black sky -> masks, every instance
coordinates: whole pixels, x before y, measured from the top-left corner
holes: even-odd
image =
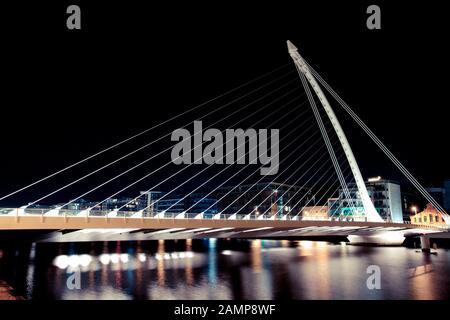
[[[138,132],[154,125],[262,74],[291,61],[286,48],[286,40],[291,38],[303,55],[418,179],[426,185],[438,185],[450,175],[446,152],[449,136],[447,112],[448,73],[448,27],[440,0],[417,4],[410,1],[298,1],[245,2],[239,1],[152,2],[111,1],[32,1],[2,5],[1,28],[2,37],[1,106],[2,113],[0,131],[0,196]],[[380,175],[401,181],[401,175],[388,164],[379,150],[342,112],[337,111],[365,176]],[[57,179],[15,197],[4,204],[12,204],[29,201],[121,154],[192,121],[207,109],[219,106],[212,105],[189,117],[185,117],[159,129],[118,151],[72,171],[65,178]],[[80,4],[82,12],[82,31],[68,31],[65,26],[65,8],[72,3]],[[369,4],[379,4],[382,11],[382,30],[366,29],[366,9]],[[84,189],[86,183],[52,200],[63,201]],[[118,183],[97,197],[120,188]],[[168,140],[161,143],[160,148],[170,146]],[[118,166],[110,175],[124,168]],[[155,165],[168,161],[162,158]]]

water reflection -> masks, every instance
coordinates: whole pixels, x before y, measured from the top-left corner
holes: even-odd
[[[194,281],[193,270],[192,260],[188,259],[186,262],[185,268],[186,282],[188,286],[192,285]],[[186,242],[186,256],[191,257],[193,256],[192,249],[192,240],[190,239],[189,238]]]
[[[426,300],[439,299],[438,292],[440,286],[436,286],[436,273],[430,255],[424,255],[421,263],[409,269],[410,287],[410,291],[412,294],[412,298],[415,299]]]
[[[309,241],[239,240],[226,240],[207,239],[197,240],[130,242],[113,242],[74,244],[42,244],[13,248],[1,247],[0,252],[0,279],[5,280],[26,298],[39,299],[448,299],[450,295],[450,282],[447,276],[450,271],[450,250],[438,249],[438,255],[425,255],[412,249],[400,247],[358,247],[345,244]],[[368,265],[378,265],[381,269],[381,290],[369,290],[366,286]],[[67,284],[68,277],[79,271],[81,290],[70,290]]]
[[[261,244],[261,240],[252,240],[251,243],[251,253],[252,269],[254,273],[258,273],[262,271],[262,257]]]
[[[164,286],[165,284],[165,278],[164,259],[161,258],[164,257],[165,252],[164,251],[164,240],[159,240],[158,243],[158,255],[154,257],[158,257],[157,267],[157,271],[158,285],[160,286]]]
[[[211,238],[207,240],[208,242],[208,279],[209,283],[213,286],[215,286],[217,282],[217,260],[216,243],[217,239]]]
[[[250,245],[250,267],[242,267],[241,272],[242,283],[246,285],[242,287],[243,299],[272,299],[272,279],[271,272],[266,253],[267,252],[264,247],[267,241],[263,240],[251,240]]]

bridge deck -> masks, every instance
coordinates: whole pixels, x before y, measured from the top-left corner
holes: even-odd
[[[266,220],[206,219],[161,218],[139,217],[141,218],[122,217],[96,217],[56,216],[24,215],[14,216],[9,215],[0,216],[0,230],[17,230],[26,229],[30,230],[43,229],[49,230],[62,229],[117,228],[146,228],[155,229],[178,228],[222,228],[226,227],[245,228],[259,228],[264,227],[285,228],[290,229],[294,228],[317,227],[343,227],[374,228],[376,227],[386,229],[422,229],[425,231],[433,232],[446,230],[442,228],[422,225],[382,222],[333,221],[289,220]]]
[[[306,236],[376,236],[389,234],[388,239],[395,235],[400,237],[423,234],[441,233],[449,230],[408,224],[374,222],[313,221],[295,220],[253,220],[215,219],[157,218],[142,217],[138,218],[124,217],[89,217],[29,215],[0,215],[0,232],[35,230],[43,230],[43,235],[39,241],[97,241],[140,240],[203,238],[253,238],[257,237],[286,238]]]

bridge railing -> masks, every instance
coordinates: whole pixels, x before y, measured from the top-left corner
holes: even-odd
[[[257,216],[254,213],[250,214],[239,214],[207,213],[163,212],[159,212],[151,214],[147,212],[140,214],[136,211],[92,210],[80,210],[49,208],[0,208],[0,216],[19,216],[30,215],[72,217],[80,216],[81,217],[94,217],[117,218],[132,218],[155,219],[184,219],[227,220],[275,220],[298,221],[303,219],[301,217],[294,215],[273,216],[268,214]],[[409,220],[399,224],[400,225],[409,224],[421,229],[434,229],[449,230],[448,226],[444,225],[412,224]],[[338,221],[330,219],[313,220],[307,219],[310,221]]]
[[[17,215],[21,216],[26,215],[57,216],[62,216],[73,217],[78,216],[101,217],[107,217],[111,218],[118,217],[134,217],[140,211],[126,211],[104,210],[86,210],[65,209],[53,208],[0,208],[0,215]],[[254,213],[250,214],[234,214],[212,213],[162,212],[158,212],[151,214],[147,212],[143,212],[138,216],[143,218],[166,219],[210,219],[225,220],[229,219],[240,220],[278,220],[282,218],[281,216],[274,217],[268,214],[257,216]],[[283,216],[283,220],[300,220],[298,216],[287,215]]]

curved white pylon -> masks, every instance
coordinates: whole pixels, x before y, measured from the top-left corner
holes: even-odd
[[[351,168],[358,190],[358,192],[361,198],[365,214],[369,221],[378,222],[384,222],[376,210],[368,194],[367,189],[361,174],[359,167],[343,130],[337,118],[326,97],[310,71],[307,65],[298,52],[297,48],[289,41],[287,41],[288,49],[289,53],[294,61],[294,62],[299,69],[305,76],[319,99],[327,114],[335,130]]]

